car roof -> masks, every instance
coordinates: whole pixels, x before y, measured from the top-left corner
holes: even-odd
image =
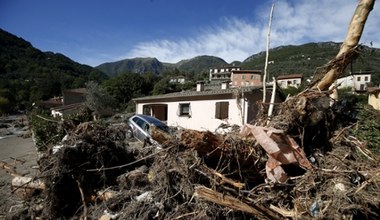
[[[153,116],[138,114],[140,115],[136,115],[134,116],[139,117],[143,119],[149,123],[152,124],[159,124],[164,125],[164,123],[156,118],[152,117]]]

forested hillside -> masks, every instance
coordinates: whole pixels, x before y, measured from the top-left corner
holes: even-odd
[[[122,73],[141,73],[139,74],[146,73],[150,73],[159,74],[167,70],[169,68],[155,58],[134,58],[132,59],[126,59],[114,62],[105,63],[98,66],[96,68],[101,71],[105,73],[109,76],[116,76]]]
[[[108,78],[105,74],[98,70],[86,65],[82,65],[61,54],[50,52],[43,52],[35,48],[28,42],[5,31],[0,29],[0,107],[2,111],[22,110],[28,107],[34,102],[41,99],[45,99],[62,94],[62,90],[68,88],[73,88],[84,87],[87,81],[102,81]]]
[[[35,48],[28,42],[5,31],[0,29],[0,113],[26,109],[35,101],[61,95],[63,89],[84,87],[86,82],[91,81],[103,82],[101,84],[122,106],[126,106],[132,98],[153,94],[159,94],[184,90],[192,88],[196,80],[207,80],[209,69],[233,64],[244,69],[264,70],[265,52],[252,55],[242,62],[238,61],[229,64],[219,57],[203,55],[175,63],[164,63],[154,58],[140,58],[128,59],[103,64],[95,68],[80,64],[59,53],[43,52]],[[302,73],[307,77],[313,75],[317,68],[322,67],[337,54],[340,44],[332,42],[312,43],[296,46],[281,46],[270,50],[268,68],[270,76],[275,76],[286,74]],[[372,77],[373,85],[380,85],[380,49],[364,46],[360,47],[360,57],[345,72],[375,71]],[[170,84],[170,79],[179,75],[184,76],[188,82],[183,85]]]
[[[138,58],[126,59],[114,62],[105,63],[95,67],[110,76],[114,76],[118,75],[122,73],[137,73],[141,74],[146,73],[153,73],[157,75],[167,72],[176,72],[193,74],[194,75],[203,73],[208,72],[210,68],[228,65],[228,63],[222,59],[218,57],[209,56],[203,55],[205,56],[198,56],[191,59],[182,60],[177,63],[165,63],[161,62],[155,58]]]
[[[316,70],[317,68],[322,67],[333,58],[337,55],[341,43],[327,42],[322,43],[312,43],[296,46],[283,46],[271,49],[269,53],[269,58],[268,71],[274,76],[285,74],[301,73],[308,77],[312,75]],[[380,82],[380,49],[367,47],[363,45],[360,49],[360,56],[346,71],[347,73],[352,70],[353,72],[368,71],[374,71],[375,73],[372,80],[377,86]],[[241,66],[246,69],[256,69],[263,70],[265,62],[265,51],[251,56],[244,61]]]
[[[131,72],[136,73],[150,73],[161,74],[165,72],[171,72],[175,71],[181,74],[186,74],[201,75],[208,72],[210,68],[219,67],[226,65],[233,65],[240,66],[244,69],[264,70],[265,56],[265,51],[252,55],[242,62],[236,61],[230,64],[218,57],[210,56],[198,56],[191,59],[181,61],[177,63],[163,63],[154,58],[139,58],[127,59],[115,62],[102,64],[96,68],[106,73],[110,76],[114,76],[121,73]],[[324,65],[335,57],[340,47],[340,43],[330,42],[321,42],[319,43],[309,43],[295,46],[293,45],[276,47],[270,50],[269,57],[269,64],[268,69],[272,77],[285,74],[302,73],[307,77],[312,75],[316,70]],[[374,71],[373,81],[375,85],[380,83],[380,49],[363,46],[360,48],[360,57],[346,71],[347,73],[352,70],[353,72],[368,71]]]

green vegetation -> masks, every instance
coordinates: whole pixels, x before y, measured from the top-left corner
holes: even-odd
[[[340,43],[328,42],[323,43],[312,43],[296,46],[282,46],[270,50],[269,55],[269,61],[274,61],[268,65],[270,77],[274,76],[298,73],[304,74],[304,79],[306,79],[314,74],[317,69],[318,68],[322,67],[335,57],[340,47]],[[360,49],[360,57],[346,70],[346,74],[350,71],[354,72],[367,71],[374,71],[376,74],[372,76],[372,81],[375,85],[379,85],[380,81],[380,49],[372,48],[363,45]],[[265,58],[265,52],[261,52],[246,59],[241,65],[245,69],[253,69],[264,70]]]
[[[47,99],[56,96],[61,96],[64,89],[85,87],[86,83],[93,81],[100,85],[97,89],[98,95],[107,96],[117,104],[113,107],[121,111],[126,109],[133,110],[134,104],[130,101],[134,98],[149,95],[155,95],[191,89],[195,87],[195,82],[201,80],[208,80],[208,73],[210,68],[228,65],[223,59],[211,56],[199,56],[173,64],[167,63],[162,63],[155,58],[143,58],[127,59],[111,63],[106,63],[95,68],[79,64],[60,54],[49,52],[42,52],[34,47],[28,42],[0,29],[0,48],[2,52],[0,56],[0,114],[29,109],[35,101]],[[269,74],[276,76],[281,74],[304,73],[305,79],[314,73],[317,67],[321,67],[334,57],[339,49],[340,44],[331,42],[325,43],[311,43],[298,46],[283,46],[271,49],[269,58],[272,62],[269,66]],[[349,69],[355,71],[374,71],[372,78],[373,85],[380,85],[380,50],[363,46],[361,50],[360,57]],[[244,69],[254,69],[263,70],[264,66],[265,53],[261,52],[248,58],[244,62],[234,61],[234,65],[240,66]],[[171,83],[170,80],[181,75],[186,79],[186,84]],[[298,93],[301,89],[291,88],[283,91],[287,94],[293,95]]]
[[[378,110],[374,110],[371,106],[365,105],[361,105],[361,107],[357,117],[358,119],[356,126],[354,128],[354,135],[360,140],[365,142],[368,148],[380,158],[380,113]]]
[[[97,69],[102,71],[108,75],[112,77],[122,73],[128,73],[130,72],[143,74],[148,72],[153,73],[157,75],[161,75],[170,72],[170,73],[177,72],[186,73],[196,75],[203,73],[208,73],[209,69],[213,67],[220,67],[224,65],[229,65],[222,59],[217,57],[209,56],[199,56],[191,59],[181,61],[177,63],[173,64],[167,63],[163,63],[159,61],[155,58],[140,58],[126,59],[119,61],[108,63],[102,64],[96,67]]]
[[[0,113],[3,113],[27,109],[31,107],[33,103],[39,100],[61,95],[64,89],[84,87],[86,82],[91,81],[96,81],[100,82],[108,78],[104,73],[89,66],[80,64],[73,61],[61,54],[49,52],[42,52],[34,47],[28,42],[0,29],[0,49],[1,47],[0,60]]]
[[[151,72],[149,73],[159,74],[169,69],[168,66],[165,65],[159,61],[155,58],[136,58],[132,59],[126,59],[119,61],[101,64],[95,68],[105,73],[109,76],[113,77],[118,75],[122,73],[128,73],[130,72],[137,73],[141,74]]]
[[[34,138],[36,146],[38,151],[42,152],[52,148],[53,146],[61,141],[65,134],[65,132],[62,126],[58,124],[63,122],[53,118],[48,112],[32,111],[28,116],[28,120],[32,126],[33,140]]]

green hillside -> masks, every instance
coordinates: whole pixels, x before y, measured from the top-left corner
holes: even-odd
[[[217,57],[203,55],[205,56],[198,56],[191,59],[185,60],[183,60],[175,64],[175,67],[182,72],[195,74],[199,74],[205,72],[209,72],[209,69],[215,67],[220,67],[224,65],[228,65],[228,63],[222,59]]]
[[[269,52],[269,61],[268,67],[269,73],[273,76],[283,75],[297,73],[302,73],[307,77],[312,75],[318,67],[322,67],[337,55],[340,47],[340,43],[328,42],[324,42],[322,43],[312,43],[296,46],[283,46],[272,49]],[[369,71],[374,71],[375,73],[372,80],[377,86],[380,82],[380,49],[366,47],[365,45],[360,48],[360,57],[352,64],[352,72]],[[255,69],[264,70],[265,58],[265,51],[251,56],[244,61],[241,65],[243,69]],[[351,65],[346,71],[348,73],[351,69]]]
[[[159,74],[167,70],[169,68],[155,58],[134,58],[132,59],[125,59],[120,61],[105,63],[98,66],[95,68],[105,73],[109,76],[116,76],[122,73],[150,73]]]
[[[181,73],[195,74],[199,74],[203,72],[208,72],[211,67],[220,66],[228,64],[222,59],[217,57],[209,56],[198,56],[191,59],[183,60],[177,63],[164,63],[159,61],[155,58],[139,58],[125,59],[120,61],[105,63],[98,66],[96,68],[101,71],[105,73],[109,76],[116,76],[122,73],[137,73],[141,74],[146,73],[153,73],[158,75],[167,72],[176,72],[177,70]]]
[[[265,52],[261,52],[247,58],[244,62],[235,61],[229,64],[220,58],[212,56],[198,56],[191,59],[181,61],[177,63],[162,63],[154,58],[141,58],[127,59],[111,63],[106,63],[96,67],[110,76],[114,76],[123,73],[133,72],[134,73],[144,73],[148,72],[158,74],[165,72],[178,72],[182,74],[188,74],[199,75],[202,73],[208,72],[210,68],[218,67],[235,64],[235,66],[240,66],[244,69],[264,70],[265,56]],[[317,68],[322,67],[335,57],[340,47],[340,43],[330,42],[322,42],[320,43],[309,43],[295,46],[293,45],[276,47],[270,50],[268,70],[271,76],[276,76],[286,74],[302,73],[307,77],[313,75]],[[377,86],[380,82],[380,49],[372,48],[363,45],[360,49],[360,57],[346,70],[347,74],[351,69],[355,72],[366,71],[374,71],[375,73],[372,80]]]
[[[105,74],[98,70],[86,65],[82,65],[73,61],[65,56],[61,54],[50,52],[42,52],[34,47],[28,42],[5,31],[0,29],[0,106],[11,110],[24,109],[30,106],[34,102],[41,99],[45,99],[62,94],[62,90],[68,88],[73,88],[84,87],[86,82],[91,80],[98,81],[102,81],[108,77]]]

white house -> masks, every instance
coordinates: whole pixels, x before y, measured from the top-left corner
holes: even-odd
[[[172,77],[169,81],[170,83],[174,83],[183,84],[185,83],[185,76],[179,75],[181,76]]]
[[[276,78],[277,82],[278,85],[282,88],[294,87],[297,88],[301,85],[303,77],[303,74],[290,74],[288,75],[281,75]]]
[[[233,125],[242,125],[252,121],[255,117],[258,111],[257,102],[262,99],[262,86],[235,88],[229,88],[227,81],[222,87],[216,90],[208,90],[202,83],[198,83],[196,91],[186,91],[161,95],[145,97],[133,99],[136,105],[136,114],[145,114],[153,116],[165,122],[170,126],[177,126],[189,129],[215,131],[216,128],[223,123]],[[283,96],[278,92],[276,98],[276,102],[283,102]],[[267,92],[269,96],[271,91]]]
[[[356,91],[364,91],[367,89],[367,85],[370,81],[371,83],[371,76],[372,72],[355,72],[357,73],[352,73],[351,75],[344,77],[339,78],[337,81],[338,89],[347,88],[352,88]]]
[[[214,68],[210,69],[209,74],[209,81],[212,82],[219,82],[229,80],[231,80],[232,71],[238,70],[242,69],[240,67],[232,65],[233,66],[225,66],[218,68]]]

